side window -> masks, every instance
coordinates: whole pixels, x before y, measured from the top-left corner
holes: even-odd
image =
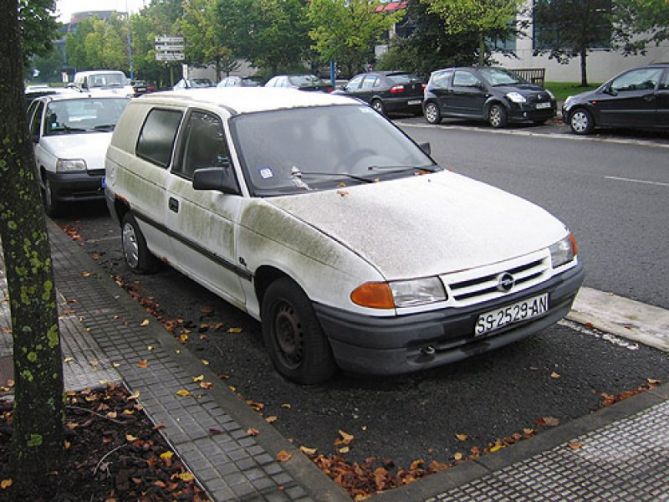
[[[378,79],[378,77],[374,76],[366,76],[362,84],[362,89],[369,89],[373,87],[375,83]]]
[[[181,161],[172,171],[188,179],[192,179],[195,170],[203,168],[218,167],[232,170],[232,165],[224,131],[220,118],[213,114],[199,111],[195,111],[190,114],[185,127],[183,143],[183,151]]]
[[[661,90],[669,90],[669,70],[666,70],[664,76],[664,77],[661,82],[659,88]]]
[[[350,91],[353,90],[357,90],[359,87],[364,77],[364,75],[358,75],[351,79],[346,86],[346,89]]]
[[[30,128],[31,135],[34,137],[37,136],[41,136],[40,126],[43,113],[44,109],[44,102],[39,102],[35,109],[31,119]]]
[[[658,68],[645,68],[643,69],[639,69],[628,72],[615,79],[611,84],[610,88],[614,91],[621,92],[645,90],[654,90],[660,78],[662,70]]]
[[[453,86],[466,87],[477,87],[480,83],[479,79],[471,73],[467,71],[455,71],[453,82]]]
[[[179,124],[182,116],[182,112],[173,110],[153,109],[148,115],[140,133],[136,148],[136,152],[138,156],[161,167],[168,167],[172,154],[174,142]]]
[[[443,89],[448,87],[448,84],[453,73],[452,71],[448,71],[442,72],[436,74],[432,76],[432,87],[439,88]]]

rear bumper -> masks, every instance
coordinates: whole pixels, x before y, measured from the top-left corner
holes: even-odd
[[[47,171],[46,176],[50,185],[53,199],[60,202],[74,202],[96,200],[102,200],[104,196],[101,183],[103,176],[84,173],[54,173]]]
[[[569,311],[584,278],[583,266],[579,264],[573,268],[536,287],[492,301],[461,309],[449,308],[431,312],[383,318],[360,315],[317,304],[313,307],[330,342],[335,359],[341,368],[360,373],[386,375],[406,373],[444,365],[518,341],[550,326],[564,317]],[[549,293],[549,310],[540,317],[506,327],[482,337],[474,337],[474,326],[480,314],[543,293]]]
[[[423,96],[405,96],[400,98],[384,98],[383,101],[384,107],[386,112],[403,112],[416,113],[422,110],[422,106]],[[410,105],[409,102],[415,103]]]

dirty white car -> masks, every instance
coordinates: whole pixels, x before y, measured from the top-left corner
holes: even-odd
[[[107,205],[122,225],[123,249],[129,267],[143,273],[154,269],[157,259],[165,261],[262,322],[265,345],[278,372],[302,384],[329,379],[337,367],[358,372],[392,375],[437,366],[508,344],[552,325],[566,314],[584,277],[573,236],[562,223],[531,202],[438,167],[427,153],[385,118],[351,98],[314,93],[256,88],[225,88],[151,94],[132,101],[122,116],[106,155]]]
[[[115,124],[129,100],[115,95],[92,95],[73,92],[62,92],[57,94],[47,95],[33,100],[28,109],[28,115],[33,142],[37,173],[47,214],[54,216],[58,215],[64,207],[73,203],[92,200],[104,200],[104,195],[101,184],[104,174],[104,156],[110,141]]]

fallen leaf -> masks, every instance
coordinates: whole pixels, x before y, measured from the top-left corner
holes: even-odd
[[[149,364],[148,360],[144,359],[140,359],[137,364],[138,367],[141,368],[145,369],[148,368]]]
[[[207,390],[208,390],[214,387],[212,382],[204,381],[199,383],[200,388]]]
[[[467,434],[462,433],[460,434],[455,434],[456,439],[457,439],[460,441],[465,441],[470,438],[469,437]]]
[[[269,416],[265,418],[266,422],[271,423],[269,424],[273,423],[278,420],[278,417],[276,416]]]
[[[287,403],[283,403],[282,405],[281,403],[281,407],[286,409],[290,409],[292,408],[291,404]]]
[[[463,459],[464,457],[462,453],[460,452],[456,452],[453,456],[454,460],[459,461]]]
[[[251,400],[247,400],[246,403],[248,405],[258,412],[263,410],[265,406],[263,403],[258,402]]]
[[[496,442],[491,448],[490,446],[489,452],[491,453],[495,453],[501,450],[504,446],[499,442]]]
[[[282,450],[277,454],[276,459],[280,462],[285,462],[291,459],[292,458],[292,454],[284,450]]]
[[[64,443],[64,449],[70,449],[71,445],[71,443],[69,441],[65,440]]]
[[[81,276],[85,278],[87,278],[91,276],[93,274],[90,272],[85,271],[87,272],[81,272]]]
[[[349,453],[350,449],[350,447],[349,446],[345,446],[338,449],[338,452],[344,454]]]
[[[137,477],[133,477],[131,478],[134,484],[138,486],[138,485],[142,484],[143,480],[140,478]]]
[[[166,488],[167,484],[162,481],[158,480],[155,480],[153,484],[158,487],[162,489]]]
[[[185,482],[189,482],[194,480],[195,479],[193,474],[189,472],[183,472],[178,475],[178,478]]]
[[[525,434],[527,436],[535,434],[536,431],[534,429],[530,428],[523,428],[523,434]]]
[[[201,360],[201,361],[203,365],[207,366],[209,365],[209,361],[204,359]]]
[[[204,380],[204,375],[201,374],[192,378],[193,382],[198,383],[196,382],[200,382]]]
[[[78,423],[74,422],[67,422],[66,421],[65,426],[68,430],[74,430],[78,427]]]
[[[354,436],[342,430],[338,430],[338,432],[342,439],[338,439],[335,443],[337,445],[341,444],[342,445],[348,445],[353,441],[354,437]]]
[[[111,364],[113,368],[117,368],[121,366],[121,364],[117,362],[112,362]]]
[[[126,398],[126,401],[136,400],[138,399],[140,395],[140,391],[135,391]]]
[[[160,453],[160,458],[164,460],[168,460],[173,458],[172,457],[174,456],[174,453],[171,451],[166,451],[161,454]]]
[[[260,433],[259,432],[256,428],[250,427],[252,428],[247,429],[247,431],[246,431],[249,436],[256,436]]]
[[[179,341],[184,344],[188,342],[189,338],[189,335],[185,333],[183,333],[179,335]]]
[[[0,488],[5,489],[6,489],[12,486],[13,482],[13,480],[11,479],[2,479],[4,480],[0,481]]]
[[[446,463],[442,463],[435,460],[432,460],[428,467],[429,471],[434,472],[439,472],[447,469],[451,466],[450,465]]]
[[[185,389],[181,389],[177,391],[176,394],[177,395],[181,397],[186,397],[191,395],[191,392]]]
[[[116,419],[117,417],[117,412],[113,411],[111,411],[106,414],[106,417],[112,419]]]
[[[553,371],[550,376],[553,379],[558,379],[562,376],[560,374],[554,371]]]
[[[134,442],[138,440],[139,438],[136,437],[131,434],[126,434],[126,436],[125,437],[128,442]]]
[[[235,392],[237,391],[235,390],[237,390],[235,386],[229,385],[228,387],[230,391]]]
[[[647,383],[650,385],[657,385],[661,383],[661,381],[659,380],[654,379],[650,378],[647,378]]]
[[[237,334],[242,332],[242,328],[234,327],[232,327],[228,329],[228,333],[233,334]]]
[[[548,426],[552,427],[557,426],[561,423],[559,419],[554,417],[549,416],[547,417],[542,417],[542,418],[538,420],[539,425]]]
[[[573,439],[568,442],[568,447],[573,450],[575,450],[580,449],[583,445],[582,443],[575,439]]]
[[[65,357],[63,360],[64,363],[69,363],[74,360],[74,359],[75,358],[67,356],[69,357]]]
[[[317,453],[317,449],[315,448],[310,448],[302,445],[299,449],[303,453],[310,456],[314,455]]]
[[[140,324],[141,327],[145,327],[149,325],[150,324],[150,320],[148,319],[144,319]]]
[[[152,351],[155,350],[155,347],[151,345],[148,345],[147,348],[148,351]]]

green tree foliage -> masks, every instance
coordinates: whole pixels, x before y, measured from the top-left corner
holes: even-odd
[[[226,31],[222,29],[222,12],[218,7],[218,0],[185,0],[184,5],[184,16],[179,22],[180,30],[186,41],[186,59],[192,64],[204,66],[211,64],[215,65],[217,81],[222,78],[221,72],[228,74],[238,66],[237,61],[226,40]]]
[[[453,36],[465,34],[476,36],[478,41],[478,61],[480,65],[485,64],[489,50],[487,40],[504,32],[514,25],[514,20],[526,2],[522,0],[422,0],[428,7],[428,11],[438,15],[443,21],[446,32]]]
[[[89,18],[79,23],[76,31],[67,35],[66,40],[66,47],[69,64],[78,70],[95,69],[116,69],[128,71],[129,63],[127,48],[127,23],[122,16],[114,15],[111,20],[107,21],[94,17]]]
[[[409,0],[407,10],[407,17],[406,22],[413,26],[411,34],[405,38],[394,37],[391,41],[389,51],[383,55],[376,66],[380,69],[390,70],[395,69],[401,69],[415,72],[422,75],[427,75],[436,69],[454,66],[467,66],[476,63],[479,40],[475,33],[465,33],[454,35],[447,33],[443,20],[438,15],[428,12],[428,7],[418,0]]]
[[[305,0],[219,0],[219,7],[221,14],[221,29],[225,31],[230,48],[235,56],[246,59],[255,66],[275,74],[280,71],[289,71],[304,67],[304,60],[309,54],[308,26]]]
[[[658,45],[662,42],[669,39],[669,2],[665,0],[614,0],[613,22],[614,34],[618,46],[622,48],[625,54],[645,53],[646,47],[650,44]]]
[[[318,53],[322,61],[336,60],[338,65],[346,68],[349,76],[359,72],[367,62],[374,58],[374,44],[380,40],[381,36],[405,15],[405,10],[399,10],[392,13],[386,13],[378,11],[383,4],[378,0],[311,0],[307,10],[308,18],[312,26],[309,34],[314,43],[313,47]]]
[[[33,55],[44,56],[48,55],[52,48],[52,41],[56,36],[59,25],[55,17],[55,0],[19,0],[19,24],[21,35],[21,42],[23,45],[23,55],[26,64]],[[3,9],[2,16],[7,15]]]
[[[0,124],[0,235],[9,295],[13,342],[14,373],[16,381],[12,441],[9,463],[13,471],[13,495],[16,500],[35,500],[24,493],[44,485],[52,478],[47,473],[59,468],[63,449],[63,388],[62,361],[53,273],[45,218],[35,177],[35,164],[31,139],[28,131],[23,84],[23,57],[21,47],[21,37],[26,35],[26,29],[20,31],[18,0],[3,0],[0,24],[0,106],[4,117]],[[55,493],[47,488],[40,495]],[[25,10],[21,19],[25,21]]]

